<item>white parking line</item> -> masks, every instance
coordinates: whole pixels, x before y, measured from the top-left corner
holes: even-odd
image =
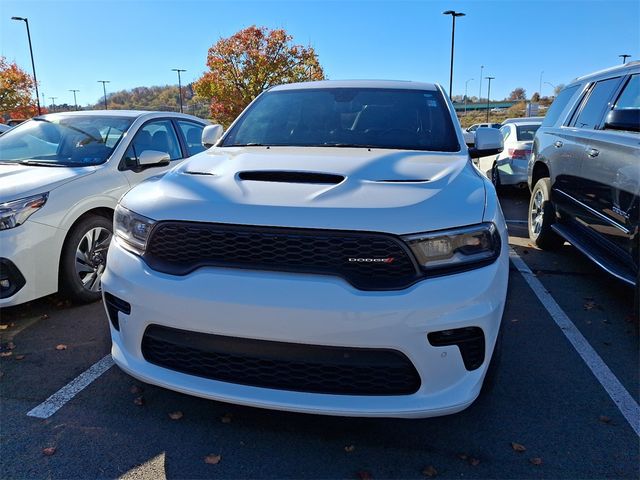
[[[104,357],[47,399],[27,413],[28,416],[45,419],[50,417],[76,395],[113,366],[114,363],[110,354]]]
[[[638,436],[640,436],[640,406],[628,392],[602,359],[585,338],[522,259],[514,250],[510,247],[510,258],[514,265],[521,274],[555,322],[603,387]]]

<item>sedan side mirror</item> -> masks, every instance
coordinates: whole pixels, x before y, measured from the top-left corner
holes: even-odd
[[[502,134],[499,129],[483,127],[479,127],[475,132],[475,143],[474,147],[469,148],[469,154],[471,158],[478,158],[498,154],[502,152],[504,147]]]
[[[640,109],[634,108],[614,110],[609,112],[605,120],[604,129],[629,131],[636,132],[640,132]]]
[[[164,166],[169,165],[170,161],[170,156],[167,152],[163,152],[154,150],[144,150],[138,157],[138,166],[142,169]]]
[[[209,148],[215,145],[221,137],[223,133],[223,127],[218,124],[204,126],[202,133],[202,144],[205,148]]]

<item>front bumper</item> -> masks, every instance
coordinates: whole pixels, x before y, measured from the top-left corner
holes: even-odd
[[[350,416],[425,417],[455,413],[469,406],[479,394],[499,328],[505,301],[508,277],[508,260],[506,243],[499,259],[489,266],[459,274],[428,279],[401,291],[359,291],[338,277],[212,268],[202,268],[186,276],[172,276],[150,270],[142,260],[124,249],[114,240],[109,251],[108,266],[102,280],[103,290],[129,303],[130,315],[119,313],[119,331],[111,325],[113,360],[126,372],[142,381],[200,397],[250,406],[309,413]],[[390,349],[399,351],[409,358],[420,375],[421,384],[416,393],[405,395],[372,396],[323,394],[271,389],[218,381],[178,372],[149,363],[143,356],[141,346],[145,329],[152,324],[190,331],[235,337],[314,345]],[[426,338],[429,332],[464,327],[477,326],[484,331],[486,342],[485,360],[481,367],[471,371],[466,370],[458,346],[432,347]]]
[[[58,272],[61,246],[64,239],[64,232],[56,228],[28,220],[23,224],[14,228],[0,231],[0,258],[7,260],[14,266],[9,269],[14,270],[11,275],[12,279],[22,277],[23,281],[21,286],[14,291],[13,289],[8,290],[9,295],[0,299],[0,307],[7,307],[21,304],[56,292],[58,288]]]

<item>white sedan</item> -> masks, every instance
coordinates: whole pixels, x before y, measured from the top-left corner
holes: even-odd
[[[61,290],[70,299],[79,302],[95,301],[100,298],[101,278],[112,233],[113,212],[119,198],[132,187],[150,176],[157,175],[181,160],[203,150],[201,135],[206,122],[193,116],[163,112],[119,111],[92,111],[43,115],[21,124],[0,136],[0,307],[17,305]]]
[[[527,180],[527,168],[535,133],[541,125],[541,121],[524,121],[504,124],[500,129],[504,142],[504,149],[500,154],[482,157],[475,162],[478,167],[492,182],[497,189],[505,185],[525,187]]]

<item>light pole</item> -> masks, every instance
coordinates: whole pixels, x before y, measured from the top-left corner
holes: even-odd
[[[622,64],[624,64],[626,63],[626,59],[632,56],[628,54],[622,54],[618,56],[621,57],[623,59]]]
[[[488,81],[488,90],[487,101],[486,118],[486,122],[489,123],[490,99],[490,92],[491,80],[495,79],[495,77],[487,76],[489,77],[485,77]]]
[[[108,108],[107,98],[106,91],[106,83],[110,83],[110,81],[103,80],[99,80],[98,83],[102,83],[103,85],[104,98],[104,102],[105,110],[109,109]]]
[[[538,92],[540,97],[542,96],[542,80],[544,71],[541,71],[540,74],[539,88]]]
[[[442,13],[445,15],[451,15],[452,19],[452,31],[451,50],[450,73],[450,79],[449,90],[450,98],[452,101],[452,86],[453,76],[454,54],[454,49],[455,27],[455,21],[456,17],[466,16],[461,12],[456,12],[452,10],[448,10]]]
[[[79,92],[79,90],[75,89],[71,89],[68,91],[73,92],[74,100],[75,109],[77,112],[78,108],[76,96],[76,92]]]
[[[545,80],[544,84],[549,85],[553,88],[554,96],[555,94],[555,87],[556,89],[555,85],[551,84],[553,83],[547,82]]]
[[[471,78],[465,81],[465,102],[464,113],[466,117],[467,109],[467,87],[469,82],[474,80],[475,79]]]
[[[59,97],[48,97],[50,98],[52,102],[51,107],[52,112],[56,111],[55,110],[55,100]]]
[[[485,65],[481,65],[480,77],[479,84],[480,82],[479,88],[479,92],[478,101],[479,103],[481,99],[482,85],[482,81],[483,77],[482,77],[484,66]]]
[[[13,16],[11,20],[21,21],[25,21],[28,36],[28,40],[30,52],[32,66],[34,83],[36,96],[38,115],[41,115],[41,107],[39,98],[37,78],[36,77],[36,73],[34,60],[31,40],[30,36],[30,32],[28,20],[26,17],[21,17]]]
[[[179,94],[180,108],[180,112],[183,113],[183,101],[181,85],[181,75],[180,77],[181,72],[186,72],[186,70],[182,69],[175,68],[171,70],[177,72],[179,85]]]

